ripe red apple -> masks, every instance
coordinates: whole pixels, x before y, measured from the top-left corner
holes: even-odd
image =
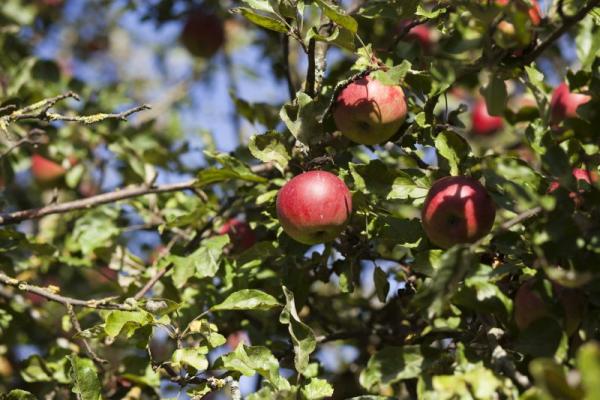
[[[38,154],[33,154],[31,158],[31,171],[34,178],[39,184],[47,184],[54,183],[65,175],[67,171],[63,166]]]
[[[246,222],[234,218],[227,221],[217,232],[221,235],[228,234],[235,251],[243,251],[253,246],[256,242],[256,236],[254,232]]]
[[[487,191],[476,179],[465,176],[454,176],[442,178],[436,181],[429,191],[422,209],[422,224],[425,232],[431,242],[443,248],[448,248],[459,243],[472,243],[489,233],[494,223],[496,211],[494,203]]]
[[[192,55],[203,58],[209,58],[216,54],[223,45],[225,41],[225,33],[223,21],[217,16],[202,10],[195,10],[189,14],[188,18],[184,23],[180,38],[181,42]]]
[[[344,182],[334,174],[323,171],[310,171],[296,176],[284,185],[280,190],[277,197],[276,206],[279,220],[285,232],[296,241],[309,245],[327,242],[333,240],[342,232],[349,220],[352,210],[352,200],[350,192]]]
[[[369,76],[360,78],[351,83],[341,90],[337,97],[333,115],[337,128],[345,136],[359,144],[373,145],[385,142],[395,134],[407,117],[407,106],[404,92],[400,86],[387,86]]]
[[[578,118],[577,108],[581,105],[591,101],[591,96],[585,95],[583,94],[571,93],[567,84],[563,82],[553,91],[550,107],[551,107],[551,123],[554,125],[558,124],[566,118]]]
[[[487,106],[484,99],[479,99],[475,104],[471,114],[472,130],[472,134],[484,136],[491,135],[501,130],[504,125],[503,119],[498,116],[492,116],[488,113]]]

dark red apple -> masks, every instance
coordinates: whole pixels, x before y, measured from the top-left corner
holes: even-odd
[[[443,248],[447,248],[460,243],[472,243],[489,233],[494,223],[496,211],[494,202],[487,191],[476,179],[465,176],[455,176],[439,179],[433,184],[426,198],[422,211],[422,225],[427,236],[431,242]]]
[[[235,251],[243,251],[253,246],[256,242],[256,236],[254,232],[246,222],[234,218],[227,221],[217,232],[221,235],[228,234]]]
[[[504,125],[503,119],[498,116],[491,116],[488,112],[485,100],[479,99],[475,104],[471,114],[472,130],[472,134],[484,136],[491,135],[501,130]]]
[[[278,194],[276,204],[278,218],[285,232],[296,241],[310,245],[332,241],[342,232],[349,220],[352,210],[352,200],[350,192],[344,182],[334,174],[323,171],[310,171],[294,177],[281,188]]]
[[[337,97],[333,115],[337,129],[345,136],[359,144],[373,145],[383,143],[392,137],[398,130],[405,120],[407,115],[407,106],[405,96],[401,87],[396,85],[392,86],[385,85],[372,77],[368,76],[356,80],[341,90]]]
[[[577,110],[579,106],[591,101],[591,97],[583,94],[571,93],[567,84],[563,82],[553,91],[551,102],[551,124],[556,125],[567,118],[578,118]]]
[[[202,10],[195,10],[189,14],[187,19],[184,23],[180,38],[181,42],[192,55],[203,58],[209,58],[216,54],[223,45],[225,41],[225,31],[223,21],[217,16]]]
[[[546,303],[538,292],[533,290],[534,280],[528,280],[519,287],[515,296],[514,303],[514,316],[515,322],[519,330],[524,330],[533,322],[547,315],[548,315],[548,307]]]
[[[65,175],[67,171],[63,166],[38,154],[33,154],[31,158],[31,171],[34,178],[39,184],[47,184],[54,183]]]
[[[544,300],[541,294],[535,290],[535,279],[530,279],[522,284],[517,291],[514,301],[514,316],[515,322],[519,330],[524,330],[529,327],[532,323],[544,317],[551,316],[551,304]],[[580,292],[574,289],[566,288],[554,283],[552,285],[554,294],[560,305],[563,313],[562,320],[563,326],[566,332],[570,337],[578,328],[583,316],[584,300]]]

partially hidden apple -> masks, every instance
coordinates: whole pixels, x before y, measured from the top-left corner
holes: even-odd
[[[523,0],[496,0],[495,5],[502,7],[515,7],[509,12],[504,12],[508,16],[497,24],[494,36],[495,42],[500,46],[506,49],[516,49],[515,56],[519,56],[525,48],[531,44],[535,37],[535,33],[532,28],[539,26],[542,20],[541,13],[541,9],[539,3],[535,0],[531,0],[531,5]],[[515,27],[513,19],[520,19],[516,14],[520,14],[527,18],[530,25],[518,33]]]
[[[412,27],[407,33],[403,41],[408,42],[416,41],[419,45],[423,52],[428,53],[430,52],[434,45],[435,40],[434,37],[434,33],[430,27],[425,24],[419,24]],[[399,32],[402,32],[408,26],[414,22],[410,20],[403,20],[398,27]]]
[[[529,279],[522,284],[517,291],[514,301],[514,321],[520,331],[525,330],[533,323],[542,318],[552,316],[552,310],[551,303],[543,298],[542,294],[537,291],[535,287],[535,279]],[[574,289],[566,288],[555,283],[552,284],[553,293],[561,307],[562,315],[561,321],[566,332],[570,337],[577,329],[582,320],[584,303],[581,293]]]
[[[570,92],[569,86],[563,82],[553,91],[550,107],[551,107],[551,124],[556,125],[567,118],[578,118],[577,110],[579,106],[588,102],[592,99],[589,95],[574,93]]]
[[[489,115],[487,107],[484,99],[480,99],[476,101],[471,114],[471,123],[472,125],[471,130],[474,135],[483,136],[491,135],[503,129],[504,123],[502,117]]]
[[[460,243],[472,243],[489,233],[494,223],[496,212],[495,204],[484,186],[477,180],[471,177],[463,176],[444,177],[436,181],[429,191],[422,209],[422,225],[427,236],[431,242],[442,248],[447,248]]]
[[[276,206],[278,218],[285,232],[292,238],[301,243],[310,245],[332,241],[343,231],[350,218],[352,210],[352,198],[349,190],[343,181],[334,174],[324,171],[311,171],[300,174],[289,181],[280,189],[277,197]]]
[[[571,171],[574,177],[577,181],[581,180],[585,182],[590,185],[598,181],[599,177],[595,171],[589,171],[585,169],[575,168]],[[582,198],[579,194],[583,192],[582,188],[579,193],[571,192],[570,191],[569,196],[574,202],[576,207],[580,207],[582,202]],[[560,187],[560,183],[557,181],[553,181],[548,188],[548,193],[552,193]]]
[[[33,178],[40,184],[49,184],[54,183],[64,176],[68,172],[66,168],[56,162],[36,153],[31,156],[31,170]]]
[[[366,76],[353,81],[340,91],[336,99],[333,115],[337,129],[345,136],[358,144],[373,145],[383,143],[390,139],[398,130],[405,120],[407,115],[407,106],[405,96],[401,87],[397,85],[385,85],[371,76]]]
[[[235,251],[243,251],[253,246],[256,242],[256,236],[249,224],[238,219],[232,218],[227,221],[217,232],[221,235],[228,234]]]
[[[180,41],[189,52],[196,57],[209,58],[216,54],[223,45],[225,41],[225,31],[223,21],[217,16],[211,13],[199,9],[191,12],[184,24],[180,37]]]

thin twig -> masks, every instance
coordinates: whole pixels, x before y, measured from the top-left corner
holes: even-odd
[[[583,19],[596,7],[600,6],[600,0],[592,0],[585,6],[572,16],[564,16],[562,25],[551,34],[532,51],[528,55],[527,53],[521,61],[520,59],[520,64],[524,65],[528,65],[536,59],[559,38],[575,25]]]
[[[156,186],[141,185],[137,186],[132,186],[124,189],[63,203],[57,203],[34,209],[24,210],[6,213],[0,213],[0,225],[5,225],[18,223],[25,220],[38,219],[47,215],[54,214],[61,214],[79,210],[84,210],[96,207],[104,204],[113,203],[122,200],[153,194],[164,193],[194,189],[197,180],[194,179],[186,181]],[[267,173],[273,169],[273,163],[262,163],[249,168],[253,173],[258,174]]]
[[[104,359],[99,357],[94,351],[89,343],[82,335],[82,330],[76,314],[72,305],[70,304],[65,304],[65,306],[71,322],[83,345],[86,352],[91,359],[102,369],[104,369],[104,366],[108,364],[108,361]]]
[[[60,295],[49,290],[38,286],[32,285],[26,282],[10,277],[3,273],[0,273],[0,283],[17,288],[18,290],[31,293],[36,294],[50,300],[57,302],[66,306],[67,305],[97,309],[132,311],[134,310],[128,305],[112,302],[115,298],[85,300],[77,299]]]

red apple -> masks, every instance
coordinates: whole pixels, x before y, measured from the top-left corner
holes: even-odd
[[[479,99],[475,104],[471,114],[472,130],[472,134],[484,136],[491,135],[501,130],[504,125],[503,119],[498,116],[491,116],[488,112],[485,100]]]
[[[573,175],[577,181],[582,180],[586,182],[590,185],[598,181],[598,174],[594,171],[589,171],[584,169],[574,168],[572,172]],[[569,197],[573,199],[576,207],[581,206],[582,200],[581,196],[578,194],[583,192],[583,188],[579,193],[571,192],[569,193]],[[552,193],[560,187],[560,183],[557,181],[553,181],[550,185],[548,189],[548,193]]]
[[[418,42],[422,50],[427,53],[431,50],[434,44],[434,39],[432,29],[428,26],[424,24],[418,24],[410,29],[406,35],[405,41],[414,41]],[[399,25],[398,29],[399,33],[414,21],[408,20],[403,20]]]
[[[338,94],[333,115],[337,128],[345,136],[357,143],[369,145],[373,145],[385,142],[395,134],[406,119],[407,113],[407,106],[404,92],[400,86],[388,86],[368,76],[356,80],[348,85]]]
[[[433,184],[426,198],[422,211],[422,224],[425,232],[431,242],[443,248],[448,248],[459,243],[472,243],[489,233],[494,223],[496,211],[494,203],[487,191],[476,179],[465,176],[455,176],[439,179]]]
[[[234,218],[227,221],[217,232],[221,235],[228,234],[235,251],[243,251],[253,246],[256,242],[256,236],[254,232],[246,222]]]
[[[65,175],[67,171],[63,166],[38,154],[33,154],[31,158],[31,171],[34,178],[39,184],[45,184],[54,183]]]
[[[239,330],[241,331],[236,331],[228,335],[226,344],[232,351],[234,350],[242,343],[245,345],[250,346],[251,342],[249,337],[246,331]]]
[[[223,21],[215,15],[201,10],[195,10],[189,14],[188,18],[184,23],[180,38],[181,42],[192,55],[203,58],[209,58],[216,54],[223,45],[225,41],[225,33]]]
[[[514,303],[514,316],[515,322],[519,330],[524,330],[532,323],[548,314],[548,308],[542,297],[538,292],[533,290],[534,280],[528,280],[519,287],[515,296]]]
[[[321,171],[310,171],[294,177],[281,188],[278,194],[276,204],[277,214],[282,227],[287,234],[297,241],[308,245],[332,241],[342,232],[349,220],[352,210],[352,200],[350,192],[344,182],[332,173]]]
[[[563,82],[553,91],[550,107],[551,107],[551,122],[554,126],[567,118],[578,118],[577,107],[590,101],[591,97],[583,94],[571,93],[567,84]]]

